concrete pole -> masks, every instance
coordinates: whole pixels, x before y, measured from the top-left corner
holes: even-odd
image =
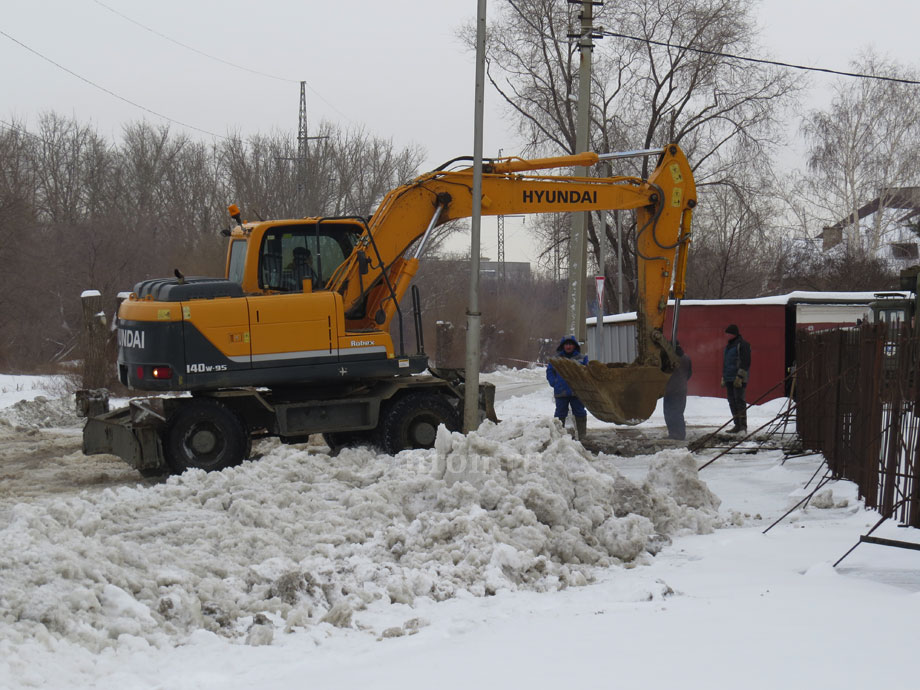
[[[598,306],[598,313],[596,327],[596,336],[595,340],[598,353],[595,359],[603,362],[607,361],[605,336],[604,317],[605,313],[604,304],[604,298],[601,296]],[[606,284],[607,231],[607,211],[601,211],[599,215],[600,219],[599,225],[600,241],[599,276],[604,278]]]
[[[479,310],[480,249],[482,185],[484,86],[485,76],[486,0],[478,0],[477,15],[475,89],[474,126],[474,147],[470,263],[470,280],[467,316],[467,335],[463,429],[466,434],[479,427],[479,390],[481,314]]]
[[[575,335],[580,342],[584,342],[586,334],[585,315],[585,282],[587,258],[587,244],[585,239],[587,222],[587,212],[574,213],[569,248],[569,262],[567,300],[566,333]],[[590,115],[591,57],[592,52],[593,6],[589,0],[582,3],[580,49],[579,84],[575,154],[587,151]],[[575,169],[575,176],[587,176],[587,168],[579,167]]]
[[[618,313],[624,313],[623,294],[623,273],[622,240],[619,211],[614,211],[614,220],[616,228],[617,240],[617,252],[618,270],[617,285],[618,307]]]

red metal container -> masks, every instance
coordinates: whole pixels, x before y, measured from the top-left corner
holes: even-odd
[[[746,399],[750,403],[762,398],[761,402],[786,395],[783,383],[789,360],[786,333],[786,306],[782,304],[740,304],[715,302],[711,304],[682,304],[679,314],[678,339],[683,349],[692,361],[693,375],[688,384],[688,395],[719,397],[726,394],[720,385],[724,349],[731,336],[723,331],[730,324],[737,325],[742,337],[751,344],[752,360]],[[670,328],[672,307],[668,307],[665,333],[670,339]]]
[[[689,382],[688,394],[700,396],[723,397],[725,393],[720,384],[724,348],[730,336],[724,332],[729,323],[737,325],[743,338],[751,344],[752,358],[749,383],[746,398],[749,403],[760,403],[789,394],[789,382],[785,380],[795,361],[795,331],[800,328],[812,331],[853,326],[870,314],[869,303],[875,299],[874,293],[841,293],[793,292],[785,295],[741,300],[687,300],[682,303],[679,314],[678,339],[693,363],[693,376]],[[635,358],[635,313],[606,317],[605,338],[601,353],[597,346],[596,319],[589,319],[588,353],[591,358],[611,362],[629,362]],[[665,337],[671,338],[673,302],[668,308],[665,323]]]

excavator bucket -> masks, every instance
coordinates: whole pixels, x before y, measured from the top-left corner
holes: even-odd
[[[549,360],[557,372],[569,385],[574,393],[594,416],[603,421],[618,424],[635,425],[649,418],[655,409],[658,398],[663,396],[670,373],[661,371],[659,367],[620,363],[607,364],[592,360],[585,366],[566,358],[553,358]]]

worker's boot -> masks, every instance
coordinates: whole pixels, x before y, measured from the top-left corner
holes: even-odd
[[[570,437],[574,437],[576,431],[571,427],[567,427],[566,422],[566,418],[560,418],[556,417],[560,422],[563,433],[569,435]]]
[[[586,440],[587,426],[587,417],[574,417],[575,424],[577,433],[577,440],[582,441]]]
[[[739,428],[738,431],[747,433],[747,419],[746,410],[739,413],[738,418],[737,424]]]
[[[733,416],[734,426],[726,431],[728,432],[726,433],[735,434],[745,429],[742,425],[741,418],[738,414]]]

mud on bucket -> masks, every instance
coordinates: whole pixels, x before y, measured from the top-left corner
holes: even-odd
[[[605,422],[634,425],[646,420],[654,412],[658,398],[662,398],[670,373],[662,372],[659,367],[619,363],[607,364],[592,360],[585,366],[565,358],[553,358],[549,361],[560,376],[568,383],[574,393],[594,416]]]

